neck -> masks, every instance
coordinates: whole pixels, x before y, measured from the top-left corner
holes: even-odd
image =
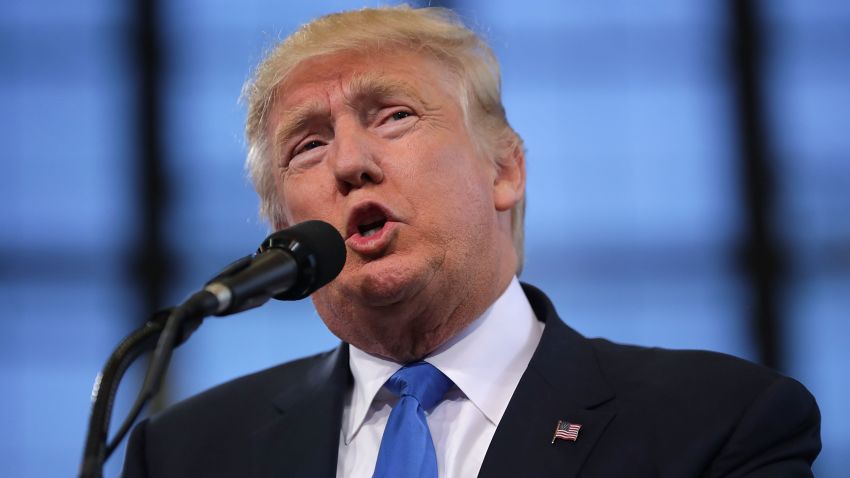
[[[510,274],[499,278],[498,282],[494,281],[487,285],[481,285],[468,289],[461,299],[452,304],[443,297],[432,298],[432,304],[427,304],[420,310],[413,313],[406,304],[407,309],[403,315],[407,326],[399,327],[398,322],[400,315],[391,313],[384,316],[395,322],[394,327],[386,327],[386,334],[366,348],[358,344],[354,344],[363,350],[399,363],[408,363],[420,360],[450,340],[465,329],[479,317],[498,299],[508,286],[514,275]],[[435,317],[444,317],[436,321]]]

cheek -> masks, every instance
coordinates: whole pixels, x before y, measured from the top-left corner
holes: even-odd
[[[439,191],[438,196],[447,201],[455,201],[459,207],[472,206],[491,196],[491,192],[493,184],[493,175],[484,160],[470,153],[462,154],[446,150],[444,160],[437,165],[438,170],[434,172],[435,176],[432,181],[432,187]]]
[[[293,224],[292,217],[290,210],[291,202],[287,197],[287,189],[284,185],[283,180],[280,176],[276,176],[275,181],[275,199],[280,207],[280,210],[283,216],[284,224],[279,224],[275,227],[281,228]]]
[[[321,204],[323,201],[315,201],[318,191],[318,187],[309,187],[310,183],[309,178],[301,177],[286,177],[277,179],[276,184],[277,196],[283,207],[282,209],[285,217],[290,224],[294,224],[306,219],[316,217],[317,211],[314,210],[317,204]]]
[[[488,179],[474,168],[458,168],[454,165],[441,165],[442,170],[428,171],[428,180],[418,182],[416,196],[410,198],[424,218],[433,228],[436,235],[462,238],[477,234],[472,231],[478,231],[490,222],[493,210],[491,188],[487,186]],[[474,161],[470,157],[453,157],[458,161]]]

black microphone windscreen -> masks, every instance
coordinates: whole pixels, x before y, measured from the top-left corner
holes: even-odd
[[[331,281],[341,272],[346,260],[346,250],[343,238],[335,228],[326,222],[316,220],[306,221],[274,233],[267,238],[260,247],[258,252],[262,252],[270,248],[277,247],[287,250],[296,260],[302,273],[299,277],[296,284],[287,292],[277,295],[274,299],[285,300],[297,300],[305,297]]]

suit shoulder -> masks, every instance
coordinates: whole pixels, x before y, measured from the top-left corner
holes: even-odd
[[[156,426],[165,423],[173,424],[177,426],[181,423],[190,423],[199,420],[221,421],[224,417],[237,411],[242,414],[258,413],[268,407],[255,405],[265,405],[292,386],[309,387],[312,379],[330,373],[329,368],[333,367],[340,347],[330,351],[298,359],[230,380],[176,403],[151,419],[151,425]],[[250,418],[242,415],[241,420]]]
[[[723,353],[689,350],[673,350],[622,345],[598,338],[591,341],[603,374],[617,397],[602,406],[617,413],[615,426],[630,430],[625,436],[633,436],[639,431],[652,435],[654,451],[646,453],[679,457],[664,464],[678,471],[669,476],[737,476],[758,470],[766,476],[810,476],[810,467],[820,448],[819,430],[820,416],[815,399],[801,383],[765,367]]]
[[[158,476],[167,477],[198,476],[242,476],[245,466],[253,461],[253,443],[255,438],[279,422],[287,405],[295,404],[312,406],[312,400],[324,401],[319,406],[331,410],[347,385],[343,374],[348,374],[347,346],[343,345],[329,352],[293,361],[229,381],[178,403],[142,422],[135,428],[128,445],[125,472],[126,476]],[[333,419],[329,418],[327,423],[334,424]]]
[[[789,382],[791,389],[795,385],[803,394],[809,394],[801,384],[766,367],[724,353],[696,350],[679,350],[618,344],[604,339],[589,339],[609,383],[624,397],[644,395],[689,401],[693,404],[705,400],[713,401],[716,406],[738,404],[735,408],[744,407],[765,390],[779,383]]]
[[[728,354],[703,350],[682,350],[622,344],[599,338],[589,339],[599,359],[607,365],[606,369],[633,373],[640,371],[649,373],[680,374],[692,375],[696,372],[703,374],[729,376],[742,376],[770,381],[778,376],[778,373],[768,368]]]

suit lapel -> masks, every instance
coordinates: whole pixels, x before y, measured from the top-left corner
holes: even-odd
[[[603,378],[593,350],[587,340],[564,324],[560,319],[546,296],[535,288],[522,284],[538,318],[547,322],[540,343],[510,402],[487,451],[479,476],[486,478],[524,476],[548,476],[571,477],[577,476],[582,465],[615,414],[592,410],[597,406],[614,398],[613,391]],[[558,420],[582,424],[577,441],[552,440]]]
[[[344,395],[351,381],[348,360],[348,345],[342,344],[316,365],[315,369],[303,374],[306,382],[295,384],[275,399],[273,406],[278,410],[274,418],[254,434],[254,477],[262,478],[294,476],[335,477]]]

